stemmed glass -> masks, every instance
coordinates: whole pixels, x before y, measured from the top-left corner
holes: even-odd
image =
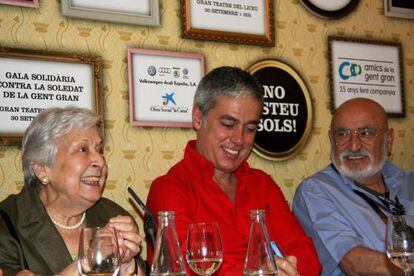
[[[93,227],[91,228],[84,228],[81,233],[79,246],[78,261],[78,270],[81,275],[117,275],[119,270],[119,256],[116,232],[114,228],[104,227],[105,228],[97,227]]]
[[[395,265],[399,267],[404,270],[405,275],[410,275],[412,270],[414,267],[414,233],[413,229],[414,223],[414,217],[407,215],[396,215],[388,217],[386,232],[386,252],[388,257],[392,262]]]
[[[192,271],[199,275],[211,275],[218,270],[222,262],[223,258],[222,241],[218,223],[193,223],[188,226],[186,250],[186,259],[188,264]]]

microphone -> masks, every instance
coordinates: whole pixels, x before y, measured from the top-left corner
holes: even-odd
[[[388,209],[392,209],[390,210],[393,215],[404,215],[406,211],[405,210],[404,206],[400,203],[397,197],[395,199],[395,201],[394,201],[375,191],[369,188],[354,181],[354,184],[365,191],[372,195],[373,195],[382,201],[393,207],[394,208],[386,208]]]
[[[144,220],[144,222],[145,228],[150,237],[152,243],[155,248],[155,233],[156,221],[154,216],[148,209],[142,201],[138,196],[133,190],[131,187],[126,188],[130,194],[135,201],[145,213]]]

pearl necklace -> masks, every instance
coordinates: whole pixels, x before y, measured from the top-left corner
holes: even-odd
[[[57,226],[65,230],[72,230],[76,229],[81,226],[81,224],[84,222],[86,215],[85,211],[82,216],[80,221],[76,224],[71,226],[64,225],[56,221],[50,216],[51,221]]]

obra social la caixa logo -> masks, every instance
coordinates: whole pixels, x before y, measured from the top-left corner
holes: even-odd
[[[351,63],[348,61],[343,61],[339,66],[338,72],[340,77],[342,80],[346,80],[352,77],[356,77],[362,74],[362,68],[359,64]]]
[[[173,93],[165,93],[162,97],[162,105],[165,106],[172,105],[176,105],[176,103],[174,99],[174,96],[175,92],[171,92]]]

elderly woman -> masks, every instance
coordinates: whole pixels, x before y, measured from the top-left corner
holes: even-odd
[[[103,154],[104,146],[102,135],[102,122],[99,116],[86,109],[69,107],[71,108],[54,108],[45,110],[36,117],[25,132],[22,143],[22,159],[25,181],[24,187],[19,194],[10,196],[0,203],[0,267],[5,275],[32,275],[36,274],[47,275],[79,275],[76,262],[81,229],[86,227],[101,226],[113,227],[117,230],[120,255],[122,256],[120,275],[132,275],[136,269],[135,257],[140,251],[141,238],[134,220],[127,212],[114,202],[102,197],[107,175],[107,164]],[[138,274],[143,272],[138,268]]]

